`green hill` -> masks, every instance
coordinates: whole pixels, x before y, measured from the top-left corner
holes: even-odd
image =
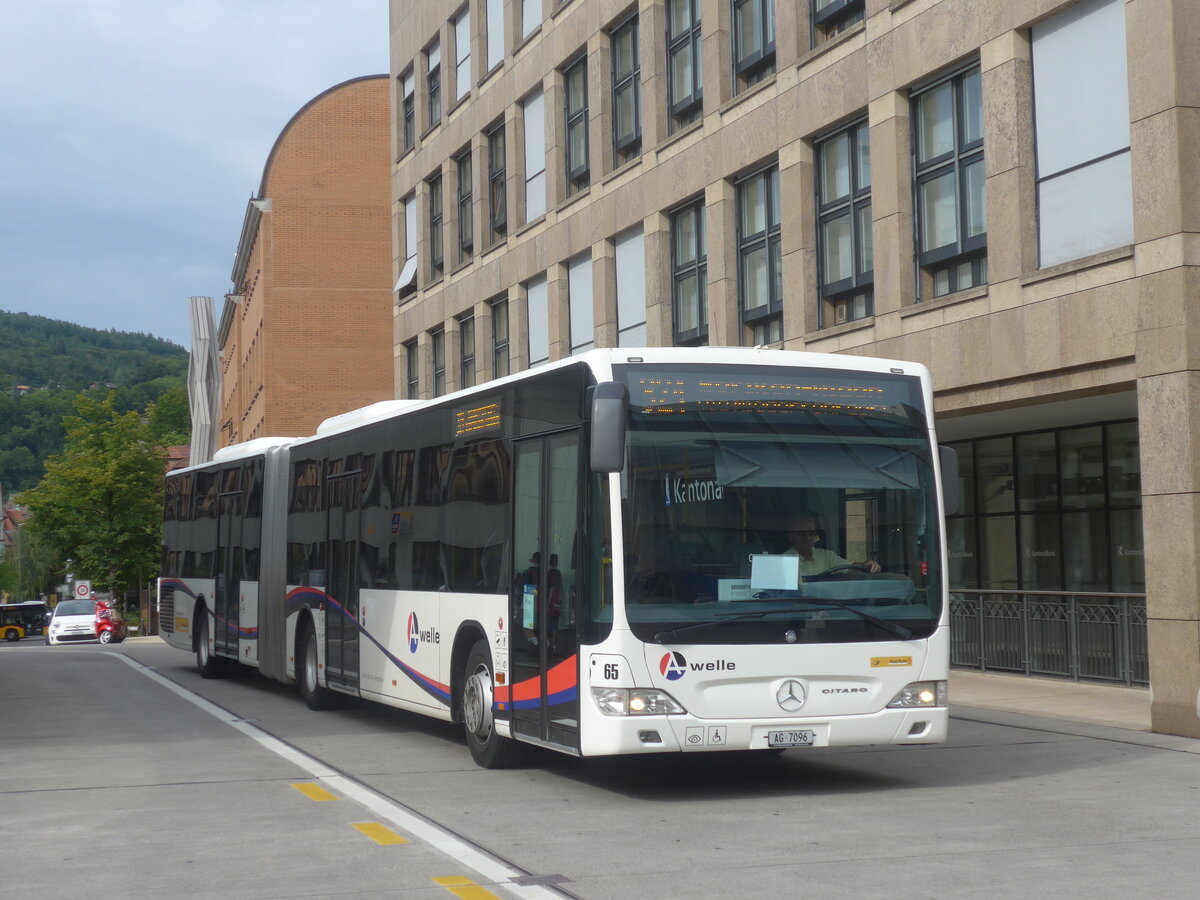
[[[0,483],[6,496],[33,485],[41,478],[43,460],[62,449],[63,436],[62,417],[73,413],[74,398],[81,392],[114,392],[114,403],[119,411],[143,410],[170,391],[172,408],[186,407],[187,350],[179,346],[147,334],[100,330],[33,315],[0,311]],[[186,430],[186,425],[177,421],[175,431]]]

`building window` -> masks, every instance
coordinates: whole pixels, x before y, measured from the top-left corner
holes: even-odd
[[[698,120],[702,113],[702,94],[701,19],[700,0],[669,0],[667,5],[668,109],[673,130]]]
[[[440,42],[434,42],[427,51],[427,128],[431,128],[441,120],[441,97]]]
[[[590,255],[585,253],[567,263],[568,288],[568,306],[570,351],[573,355],[594,348],[594,319],[592,281],[592,261]]]
[[[428,181],[430,230],[429,239],[430,278],[431,282],[441,277],[444,272],[443,233],[443,213],[442,178],[440,174]]]
[[[419,399],[419,362],[417,341],[414,339],[404,344],[406,360],[406,373],[407,399]]]
[[[433,397],[444,395],[446,388],[445,335],[444,328],[438,328],[430,333],[431,344],[433,390]]]
[[[980,68],[976,66],[945,79],[913,96],[913,147],[915,159],[915,201],[917,225],[917,245],[920,273],[919,298],[939,297],[987,282],[985,181],[983,151],[983,125]]]
[[[952,445],[958,454],[962,498],[958,512],[946,518],[951,588],[962,588],[1143,593],[1145,589],[1141,499],[1141,474],[1137,422],[1126,421],[976,439]]]
[[[415,84],[413,72],[409,70],[401,79],[402,99],[402,150],[406,152],[414,147],[415,139]]]
[[[671,214],[673,328],[673,344],[677,346],[702,346],[708,343],[707,297],[706,213],[703,198]]]
[[[416,195],[412,194],[403,201],[405,261],[394,289],[400,299],[414,292],[416,288],[418,227],[417,222],[418,205]]]
[[[1032,27],[1032,49],[1037,171],[1039,266],[1047,267],[1133,243],[1134,236],[1125,6],[1121,0],[1085,0]]]
[[[510,374],[509,325],[507,297],[502,296],[490,302],[490,309],[492,328],[492,378],[498,378]]]
[[[503,61],[505,41],[504,18],[504,0],[486,0],[485,12],[486,16],[486,23],[487,71],[491,72]]]
[[[735,73],[738,89],[744,89],[764,79],[774,72],[775,52],[775,21],[774,0],[733,0],[733,36]]]
[[[531,34],[540,25],[542,18],[542,0],[522,0],[521,4],[522,14],[522,25],[521,36],[523,40]]]
[[[461,262],[469,261],[473,252],[473,208],[472,161],[471,152],[469,148],[456,159],[457,181],[457,208],[459,256]]]
[[[527,282],[527,318],[529,357],[530,368],[549,361],[548,294],[548,286],[547,277],[543,274]]]
[[[471,63],[470,20],[469,9],[465,9],[453,22],[455,41],[456,64],[455,69],[455,100],[460,100],[470,92],[471,84]]]
[[[460,379],[459,388],[467,388],[475,385],[476,381],[475,346],[475,324],[473,315],[467,315],[459,320],[460,352]]]
[[[589,186],[588,143],[588,107],[587,60],[585,55],[564,71],[565,97],[566,155],[567,195]]]
[[[544,94],[539,91],[526,99],[523,104],[523,112],[525,155],[525,222],[534,221],[545,214],[547,206],[547,191],[545,167],[546,163],[544,104]]]
[[[865,12],[865,0],[810,0],[814,39],[813,44],[819,44],[845,31],[853,25],[864,20]]]
[[[750,331],[752,345],[775,343],[782,339],[782,288],[779,199],[779,176],[777,167],[771,166],[737,182],[739,303],[742,322]]]
[[[647,345],[646,313],[645,240],[640,227],[615,238],[614,245],[617,310],[617,347],[638,347]]]
[[[639,81],[640,75],[638,32],[638,19],[634,15],[612,31],[613,102],[613,130],[614,156],[621,163],[629,161],[639,155],[641,142]]]
[[[826,327],[864,318],[873,314],[873,267],[871,197],[871,168],[868,123],[862,120],[817,142],[817,187],[819,216],[818,251],[821,305],[820,324]]]
[[[492,244],[504,238],[507,232],[505,141],[504,123],[502,122],[487,133],[488,161],[488,216],[490,235]]]

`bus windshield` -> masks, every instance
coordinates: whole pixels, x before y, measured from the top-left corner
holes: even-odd
[[[631,396],[629,452],[622,478],[626,616],[635,635],[647,642],[704,644],[877,642],[929,637],[941,617],[938,517],[930,439],[919,377],[814,369],[681,366],[617,368]]]

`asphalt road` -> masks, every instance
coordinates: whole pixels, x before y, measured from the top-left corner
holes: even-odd
[[[735,898],[772,896],[819,898],[1195,898],[1200,880],[1200,742],[1111,728],[971,709],[953,717],[950,742],[938,747],[797,750],[775,757],[744,754],[582,760],[546,755],[534,768],[488,772],[473,765],[457,728],[359,701],[320,714],[307,710],[293,689],[256,676],[202,682],[188,656],[150,638],[110,647],[0,643],[0,898],[427,897]]]

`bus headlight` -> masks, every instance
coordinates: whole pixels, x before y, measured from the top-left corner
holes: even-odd
[[[686,710],[667,693],[654,689],[627,689],[592,687],[592,698],[603,714],[615,716],[675,715],[685,714]]]
[[[923,708],[944,707],[948,705],[948,681],[926,681],[911,683],[905,687],[887,704],[887,708]]]

